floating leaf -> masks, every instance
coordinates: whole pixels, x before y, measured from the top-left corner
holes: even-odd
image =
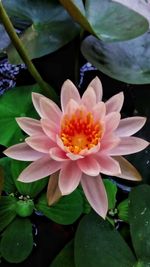
[[[38,85],[33,86],[17,87],[7,92],[2,96],[1,95],[0,110],[0,123],[1,127],[0,140],[0,144],[7,146],[23,141],[24,137],[24,136],[15,119],[17,117],[24,116],[28,116],[32,111],[33,116],[34,111],[31,99],[31,93],[32,91],[39,92],[41,91]]]
[[[143,34],[144,33],[148,30],[149,26],[147,20],[132,10],[118,3],[108,0],[86,0],[86,15],[93,29],[97,36],[98,37],[104,41],[115,41],[128,40],[136,37]]]
[[[133,10],[137,12],[147,18],[147,19],[150,23],[150,9],[149,0],[132,0],[132,2],[129,0],[114,0],[112,1],[117,2],[124,5]]]
[[[2,166],[0,164],[0,197],[3,189],[4,183],[4,171]]]
[[[69,242],[61,251],[57,256],[49,267],[75,267],[74,260],[74,247],[73,240]]]
[[[104,267],[108,266],[115,267],[132,267],[135,262],[135,259],[131,251],[128,246],[122,238],[118,231],[114,228],[106,221],[104,221],[101,217],[94,213],[90,213],[83,218],[80,223],[77,230],[75,238],[75,267],[88,267],[86,266],[94,267],[99,267],[97,266]]]
[[[129,201],[130,199],[129,206],[129,218],[131,235],[133,244],[137,257],[143,261],[149,261],[150,263],[150,252],[149,254],[150,248],[150,197],[150,186],[148,185],[141,185],[132,189],[132,190],[129,196]]]
[[[4,157],[0,159],[0,164],[3,168],[4,174],[4,182],[3,191],[9,194],[11,193],[15,193],[16,191],[16,187],[14,183],[12,177],[11,168],[10,164],[11,166],[11,159],[7,157]]]
[[[28,55],[31,59],[40,57],[47,54],[55,51],[66,44],[70,41],[79,33],[79,29],[72,19],[68,14],[64,8],[59,4],[57,0],[38,0],[34,1],[26,0],[20,0],[19,2],[16,0],[13,1],[13,6],[11,0],[3,0],[4,6],[11,18],[15,17],[25,19],[30,23],[30,27],[25,30],[21,36],[21,39],[24,45],[27,50]],[[12,45],[7,51],[8,55],[10,61],[16,64],[22,62],[16,50]]]
[[[86,17],[86,13],[85,8],[83,4],[83,1],[81,0],[73,0],[75,1],[70,0],[66,1],[67,0],[59,0],[59,1],[66,9],[74,19],[76,21],[86,30],[89,32],[94,34],[94,32],[91,26]]]
[[[117,205],[118,215],[119,219],[123,220],[123,221],[128,223],[129,221],[129,201],[130,200],[127,199],[123,200],[123,201],[119,203],[118,207]]]
[[[115,79],[122,81],[126,83],[135,84],[150,84],[150,31],[141,36],[132,40],[127,41],[123,42],[107,43],[99,40],[92,36],[87,37],[83,42],[81,49],[83,54],[85,58],[101,71],[107,75]]]
[[[74,0],[76,1],[69,0],[67,1],[63,0],[59,0],[69,12],[74,19],[85,29],[91,33],[96,35],[96,36],[104,41],[115,41],[128,40],[136,37],[144,33],[148,30],[149,26],[147,20],[142,16],[130,9],[122,5],[109,0],[86,0],[85,5],[85,11],[81,0]],[[139,27],[136,26],[139,25]]]
[[[51,206],[48,206],[47,200],[45,195],[42,196],[39,200],[36,206],[37,210],[41,211],[42,213],[50,219],[57,223],[65,225],[71,224],[73,223],[79,218],[83,211],[83,200],[81,195],[79,191],[78,193],[78,190],[75,190],[74,192],[69,195],[61,197],[61,199],[55,204]]]
[[[17,180],[20,174],[23,170],[23,169],[29,165],[29,163],[15,160],[12,160],[11,167],[12,174],[13,180],[15,184],[17,189],[21,195],[26,195],[32,198],[36,197],[44,188],[47,184],[48,180],[46,178],[44,179],[39,180],[34,182],[28,183],[24,183]]]
[[[0,246],[0,250],[2,257],[6,260],[11,263],[18,263],[23,261],[28,257],[32,250],[33,245],[32,226],[31,222],[26,218],[21,218],[17,217],[7,228],[4,232],[1,239]]]
[[[108,208],[110,209],[114,209],[116,204],[116,200],[117,188],[116,184],[109,180],[109,179],[105,179],[103,180],[105,188],[107,193],[108,201]]]
[[[17,199],[12,196],[1,196],[0,201],[0,232],[7,226],[8,226],[11,221],[16,217],[16,213],[15,209],[16,207],[16,203]]]

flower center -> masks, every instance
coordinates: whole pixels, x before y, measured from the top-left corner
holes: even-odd
[[[81,110],[77,110],[73,115],[69,116],[70,115],[65,115],[62,121],[60,137],[63,142],[64,146],[68,148],[71,153],[77,154],[81,151],[85,149],[89,149],[97,145],[102,137],[104,130],[104,129],[103,125],[99,122],[94,121],[94,120],[93,116],[91,112],[86,113]]]

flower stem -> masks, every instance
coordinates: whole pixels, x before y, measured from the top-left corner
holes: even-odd
[[[26,65],[29,71],[35,80],[39,85],[43,91],[45,95],[46,95],[56,102],[58,102],[58,97],[56,93],[53,88],[50,87],[42,78],[40,74],[37,70],[32,62],[29,58],[27,54],[26,50],[17,34],[16,33],[12,24],[2,4],[1,0],[0,1],[0,15],[1,21],[3,24],[13,44],[21,58]]]

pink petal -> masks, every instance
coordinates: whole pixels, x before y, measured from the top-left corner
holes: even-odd
[[[67,105],[70,100],[71,99],[72,99],[78,103],[80,103],[80,95],[77,89],[73,83],[69,80],[66,80],[63,85],[61,91],[61,104],[62,110],[65,114],[65,110]]]
[[[57,161],[63,161],[61,162],[68,160],[68,156],[67,158],[66,153],[59,148],[58,147],[54,147],[50,149],[49,153],[51,158]]]
[[[98,163],[96,159],[91,156],[88,156],[82,159],[79,159],[77,162],[78,167],[82,170],[81,171],[88,175],[93,176],[97,176],[99,174],[100,170],[99,164]]]
[[[115,175],[117,177],[129,180],[136,181],[141,181],[142,179],[141,175],[140,174],[134,166],[124,158],[120,156],[114,156],[116,157],[112,157],[117,161],[118,161],[118,162],[120,166],[121,171],[120,175],[119,173]]]
[[[16,120],[21,129],[29,135],[40,134],[42,133],[43,135],[43,130],[42,130],[40,121],[38,121],[38,120],[26,117],[19,117],[21,118],[16,118]]]
[[[93,117],[94,115],[94,120],[96,121],[100,121],[104,119],[106,113],[106,109],[105,104],[104,102],[99,102],[93,107],[92,111]]]
[[[99,103],[97,102],[101,101],[103,92],[102,87],[102,85],[100,79],[97,77],[95,77],[90,83],[88,87],[92,87],[94,89],[96,97],[96,102]]]
[[[6,149],[3,153],[7,156],[14,159],[18,160],[27,161],[34,161],[42,157],[43,157],[44,154],[34,150],[29,146],[25,143],[19,143],[21,144],[14,145]]]
[[[106,114],[105,121],[105,133],[106,135],[109,134],[117,128],[119,124],[121,115],[119,114],[121,113],[116,112],[113,112],[109,113],[107,116]]]
[[[59,136],[58,134],[56,137],[56,140],[57,144],[60,148],[61,149],[66,152],[68,152],[67,148],[64,146],[63,142]]]
[[[34,106],[36,110],[40,116],[41,118],[42,116],[40,105],[40,101],[42,98],[46,98],[46,97],[38,93],[33,92],[32,95],[32,101]]]
[[[79,184],[79,183],[81,179],[82,172],[81,171],[77,166],[75,161],[70,161],[65,163],[64,163],[60,171],[59,183],[59,187],[62,194],[62,195],[66,195],[69,194],[75,190]]]
[[[49,153],[49,149],[55,146],[55,143],[48,138],[47,136],[43,135],[37,135],[35,136],[27,137],[25,140],[26,143],[31,147],[36,150],[40,152],[47,153]]]
[[[61,163],[50,159],[50,156],[46,156],[32,163],[26,168],[23,171],[20,175],[18,179],[18,180],[26,183],[36,181],[48,176],[54,173],[60,169],[61,167]]]
[[[120,142],[117,147],[116,147],[111,150],[110,150],[109,154],[113,156],[122,155],[126,155],[135,153],[140,151],[146,148],[149,144],[150,143],[140,138],[134,137],[122,137]]]
[[[70,115],[71,115],[76,112],[76,111],[79,107],[79,105],[74,99],[70,99],[68,102],[68,103],[65,110],[65,114]]]
[[[115,132],[117,135],[121,137],[130,136],[132,135],[141,129],[144,125],[146,121],[146,118],[142,117],[132,117],[130,118],[126,118],[121,120],[118,127]]]
[[[74,154],[70,152],[65,155],[67,155],[69,159],[73,160],[77,160],[83,158],[83,156],[79,154]]]
[[[56,103],[51,100],[47,98],[41,98],[40,101],[40,106],[41,110],[42,118],[47,119],[51,122],[55,122],[53,123],[58,124],[60,123],[60,118],[61,120],[62,113],[60,109],[56,104]]]
[[[95,157],[97,161],[99,164],[100,168],[100,172],[105,174],[108,175],[113,175],[121,173],[120,166],[118,162],[109,156],[105,154],[96,154]]]
[[[103,152],[107,151],[117,146],[120,142],[120,138],[116,136],[115,136],[112,134],[108,135],[107,134],[105,138],[105,134],[101,141],[100,147],[100,151]]]
[[[82,97],[82,100],[81,101],[84,106],[85,104],[85,107],[88,108],[86,109],[90,111],[93,107],[94,105],[95,107],[96,101],[96,95],[94,89],[92,87],[88,86],[88,87],[84,93]]]
[[[47,195],[47,201],[49,206],[50,206],[56,203],[61,197],[62,196],[58,185],[59,173],[59,171],[51,175],[48,183],[46,197]]]
[[[51,121],[51,123],[49,120],[45,119],[41,119],[41,125],[44,132],[52,141],[56,142],[56,135],[58,134],[59,130],[59,125]]]
[[[94,154],[99,151],[100,147],[100,143],[97,144],[97,145],[89,149],[85,149],[81,151],[79,155],[85,156]]]
[[[106,192],[101,178],[100,175],[96,176],[97,177],[92,177],[85,174],[83,174],[81,180],[81,182],[85,195],[91,206],[101,217],[105,219],[108,209],[108,201]]]
[[[123,105],[124,99],[124,97],[123,92],[120,93],[113,96],[107,101],[106,101],[105,105],[106,103],[106,111],[107,113],[114,112],[120,112],[121,109]]]

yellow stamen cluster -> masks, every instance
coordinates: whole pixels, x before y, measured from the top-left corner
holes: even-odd
[[[77,110],[73,115],[69,116],[70,115],[65,115],[62,121],[60,137],[63,142],[64,146],[68,148],[71,153],[77,154],[81,151],[85,149],[89,149],[97,145],[99,142],[103,134],[104,129],[103,128],[102,124],[99,123],[101,122],[95,122],[93,116],[91,112],[85,112],[81,110]]]

